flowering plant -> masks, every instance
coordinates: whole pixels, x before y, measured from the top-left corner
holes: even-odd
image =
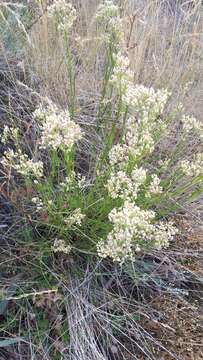
[[[98,9],[95,20],[100,28],[105,30],[104,44],[107,58],[103,86],[96,119],[97,134],[102,144],[96,155],[92,150],[89,167],[82,168],[79,154],[86,140],[85,124],[79,125],[76,109],[76,100],[72,58],[69,51],[67,56],[70,79],[69,106],[64,110],[49,100],[47,104],[43,101],[33,113],[36,137],[34,149],[28,154],[23,151],[23,137],[15,131],[12,138],[12,130],[6,127],[2,137],[2,143],[12,142],[13,149],[6,150],[1,161],[4,168],[19,174],[26,188],[32,187],[31,194],[24,199],[24,213],[27,212],[33,223],[44,234],[49,234],[50,242],[49,251],[68,254],[72,251],[95,252],[102,258],[108,257],[120,263],[133,259],[136,253],[167,247],[177,232],[175,225],[166,217],[198,195],[202,191],[203,169],[202,153],[195,155],[194,160],[183,159],[179,161],[181,148],[183,151],[190,133],[197,133],[202,140],[202,126],[194,117],[182,116],[180,123],[182,129],[180,138],[169,156],[157,146],[170,134],[170,116],[166,112],[167,104],[171,94],[165,89],[156,90],[139,84],[134,84],[134,75],[130,68],[130,61],[127,50],[124,46],[125,40],[119,8],[111,1],[105,1]],[[64,47],[68,47],[67,36],[76,18],[76,12],[72,5],[63,0],[57,0],[48,9],[49,16],[56,21],[58,30],[64,35]],[[90,148],[95,149],[95,143],[93,138]]]

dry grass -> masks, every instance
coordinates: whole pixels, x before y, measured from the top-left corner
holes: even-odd
[[[187,7],[182,4],[175,6],[173,1],[140,1],[135,2],[129,1],[121,2],[121,7],[125,16],[126,30],[126,46],[131,58],[132,67],[135,74],[135,82],[158,88],[162,87],[169,88],[174,94],[175,102],[182,101],[187,111],[201,118],[202,114],[201,107],[203,61],[202,41],[203,37],[203,16],[200,1],[196,2],[194,7]],[[63,104],[67,102],[67,69],[65,63],[65,56],[61,42],[52,24],[47,17],[45,4],[39,15],[39,19],[32,28],[30,34],[32,46],[28,52],[27,62],[34,75],[40,83],[41,90],[47,95],[51,96]],[[85,98],[88,92],[97,92],[100,80],[100,71],[97,57],[100,46],[95,26],[92,19],[98,2],[89,0],[82,1],[76,0],[75,5],[81,12],[72,37],[72,49],[75,54],[75,59],[77,66],[77,75],[76,82],[79,94]],[[78,36],[81,36],[80,50],[75,40]]]
[[[135,74],[135,81],[158,87],[164,87],[169,88],[174,94],[177,100],[183,101],[189,112],[194,112],[196,116],[201,115],[200,106],[200,97],[203,89],[201,76],[203,67],[202,55],[203,24],[200,1],[193,7],[189,8],[179,5],[172,7],[173,2],[166,1],[162,2],[152,1],[136,1],[134,7],[134,15],[129,15],[132,25],[132,32],[129,43],[131,49],[131,56]],[[133,11],[129,9],[129,14]]]

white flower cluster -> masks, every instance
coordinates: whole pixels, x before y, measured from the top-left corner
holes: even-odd
[[[109,161],[111,166],[113,167],[117,167],[121,169],[123,168],[123,165],[124,163],[125,165],[129,158],[129,147],[125,144],[117,144],[113,146],[109,152]]]
[[[63,111],[58,109],[55,105],[50,103],[48,108],[46,110],[41,107],[35,111],[33,115],[35,119],[44,119],[44,122],[42,124],[42,129],[41,144],[42,148],[51,147],[55,150],[60,149],[65,149],[71,150],[72,146],[78,141],[82,138],[82,132],[80,126],[70,119],[70,115],[68,110]]]
[[[57,23],[57,28],[59,32],[69,31],[70,29],[73,25],[77,17],[76,14],[76,10],[71,3],[67,3],[66,0],[54,0],[53,4],[48,7],[48,16],[51,18],[55,19]]]
[[[18,129],[13,127],[9,127],[6,125],[5,124],[3,131],[2,138],[1,136],[1,141],[4,145],[5,144],[10,140],[13,140],[15,144],[16,142],[17,144],[19,134],[18,131]]]
[[[134,199],[134,201],[137,197],[137,194],[141,185],[145,182],[146,178],[146,171],[142,168],[137,168],[135,167],[132,171],[130,175],[127,175],[125,172],[121,170],[117,172],[112,171],[110,178],[108,179],[106,187],[110,195],[113,199],[119,197],[123,199]]]
[[[97,246],[98,255],[103,258],[110,257],[114,261],[122,263],[128,259],[133,259],[134,253],[141,251],[142,249],[146,249],[152,247],[159,249],[162,247],[167,246],[169,242],[177,232],[177,230],[171,222],[165,223],[155,223],[155,212],[148,210],[143,210],[130,201],[126,200],[121,208],[112,210],[109,215],[109,219],[113,225],[113,229],[108,235],[106,240],[101,240]]]
[[[10,149],[5,152],[3,157],[1,160],[2,165],[9,168],[10,167],[17,171],[20,174],[27,177],[32,176],[39,178],[43,176],[43,165],[42,161],[34,161],[33,159],[29,159],[27,154],[23,154],[21,150],[20,149],[15,152],[11,149]]]
[[[37,196],[35,197],[34,197],[31,199],[32,203],[36,205],[36,209],[34,209],[38,212],[39,212],[43,209],[44,205],[43,201]]]
[[[142,124],[135,119],[137,118],[129,117],[126,122],[125,133],[125,143],[127,144],[129,153],[136,157],[139,157],[148,153],[149,153],[153,152],[154,148],[154,143],[153,132],[149,123],[147,124]]]
[[[125,127],[124,142],[123,144],[117,144],[113,146],[109,153],[109,160],[111,165],[118,168],[122,169],[125,165],[128,160],[130,155],[136,158],[138,158],[143,155],[150,154],[154,149],[154,143],[153,134],[146,129],[140,126],[134,117],[129,117],[126,121]]]
[[[119,9],[117,5],[116,6],[112,0],[105,0],[104,3],[99,5],[96,15],[96,19],[98,20],[102,20],[111,19],[117,17],[119,14]]]
[[[158,161],[158,164],[163,171],[165,171],[169,165],[170,163],[170,158],[165,158],[163,161],[162,159]]]
[[[54,105],[50,99],[46,98],[48,105],[46,107],[42,104],[39,104],[38,106],[33,113],[33,117],[39,124],[43,123],[46,119],[46,117],[50,115],[54,112],[57,112],[57,106],[55,104]]]
[[[69,254],[70,253],[72,249],[71,245],[65,243],[65,241],[61,239],[55,239],[53,246],[51,248],[53,252],[58,253],[56,252],[61,252],[65,254]]]
[[[130,63],[129,58],[123,55],[121,51],[119,51],[115,56],[114,54],[115,65],[112,76],[111,77],[111,83],[115,85],[118,89],[121,94],[125,94],[127,90],[127,88],[131,82],[133,82],[134,75],[132,71],[130,69]]]
[[[96,16],[95,17],[98,22],[98,23],[102,24],[106,33],[108,41],[113,34],[114,40],[114,45],[116,41],[118,43],[119,43],[123,41],[123,37],[124,37],[122,25],[122,20],[119,14],[119,6],[115,5],[113,1],[109,0],[105,0],[103,4],[100,4],[97,10]]]
[[[180,162],[180,166],[183,172],[189,177],[196,177],[202,175],[203,175],[203,154],[201,153],[199,153],[194,156],[194,161],[184,160]]]
[[[169,94],[166,90],[158,90],[156,91],[152,88],[148,88],[142,85],[134,85],[133,80],[133,75],[129,67],[129,58],[125,56],[124,57],[121,52],[115,55],[115,65],[111,81],[115,86],[122,99],[123,104],[129,108],[134,115],[128,118],[127,119],[125,125],[125,133],[124,144],[118,149],[118,144],[114,152],[113,148],[110,155],[112,163],[119,161],[119,155],[126,158],[128,151],[128,153],[138,157],[150,153],[154,150],[155,140],[156,134],[158,134],[165,129],[166,125],[160,116],[163,113]],[[115,151],[119,150],[119,154]]]
[[[75,188],[76,185],[81,190],[85,188],[86,184],[86,178],[80,174],[76,174],[75,171],[71,171],[71,173],[59,184],[59,188],[62,192],[66,192],[71,191],[71,189]]]
[[[118,90],[123,96],[123,100],[126,105],[132,107],[134,111],[143,116],[146,121],[151,121],[156,119],[158,115],[162,114],[170,93],[165,89],[155,91],[153,88],[148,88],[143,85],[134,85],[133,78],[133,73],[130,69],[130,62],[128,57],[123,55],[120,50],[118,53],[114,55],[115,64],[111,80],[115,85]],[[146,118],[150,116],[149,120]]]
[[[59,189],[64,192],[67,192],[71,190],[74,185],[75,177],[76,175],[74,171],[73,171],[68,175],[70,176],[65,177],[65,178],[59,185]]]
[[[146,194],[147,197],[151,197],[152,194],[161,194],[163,190],[163,189],[160,185],[160,181],[161,181],[159,177],[155,174],[152,175],[152,180],[149,186],[148,190]]]
[[[77,183],[80,190],[81,188],[81,190],[85,188],[86,184],[86,177],[81,175],[82,174],[77,174]]]
[[[81,226],[82,222],[85,217],[85,214],[83,214],[82,215],[81,210],[82,209],[78,208],[74,210],[70,216],[63,221],[70,227],[73,225],[76,225]]]
[[[162,114],[167,101],[169,95],[168,91],[164,89],[155,91],[153,88],[148,88],[143,85],[138,85],[130,84],[126,89],[123,99],[127,106],[132,106],[135,111],[142,115],[145,122],[152,121],[156,119],[158,115]]]
[[[178,235],[178,228],[176,228],[173,223],[174,222],[168,221],[165,222],[160,222],[153,225],[152,233],[151,234],[151,238],[148,234],[148,239],[150,239],[153,241],[154,241],[154,247],[158,250],[159,250],[164,247],[168,247],[170,242],[177,233]]]
[[[203,139],[203,127],[202,123],[195,118],[196,117],[192,117],[185,115],[182,117],[183,131],[186,131],[184,132],[188,133],[192,131],[195,131],[199,136],[199,137]]]

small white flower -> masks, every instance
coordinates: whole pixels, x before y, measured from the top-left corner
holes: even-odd
[[[39,212],[41,211],[44,206],[43,202],[42,201],[39,197],[34,197],[31,199],[32,203],[36,205],[36,211]]]
[[[146,172],[144,169],[140,168],[134,168],[131,173],[132,174],[128,175],[123,171],[121,170],[117,172],[112,172],[106,186],[110,196],[114,199],[118,197],[125,199],[126,199],[130,198],[135,200],[137,198],[137,194],[141,185],[145,182],[146,178]]]
[[[117,17],[119,14],[119,9],[117,5],[116,6],[112,0],[105,0],[104,3],[99,5],[96,15],[96,19],[98,20],[102,20],[111,19]]]
[[[97,245],[98,255],[103,258],[109,257],[118,262],[122,263],[128,259],[133,259],[135,253],[149,247],[159,249],[164,246],[168,246],[169,242],[177,232],[176,228],[174,227],[172,223],[155,223],[155,212],[148,210],[143,210],[130,201],[125,201],[123,206],[121,208],[112,210],[109,215],[109,221],[113,224],[113,228],[105,240],[101,240]]]
[[[50,103],[48,109],[43,109],[42,107],[38,110],[34,112],[34,117],[37,118],[43,119],[44,121],[41,128],[42,132],[41,141],[41,148],[52,147],[54,150],[61,149],[71,150],[74,144],[79,141],[82,137],[82,132],[80,126],[70,119],[70,115],[68,110],[63,111],[58,109],[55,105]],[[42,114],[40,117],[40,113]]]
[[[66,192],[70,191],[70,190],[74,185],[74,183],[76,175],[74,171],[73,171],[69,174],[70,175],[66,177],[63,182],[62,181],[59,185],[60,190],[64,192],[64,191]]]
[[[147,197],[151,197],[151,194],[161,194],[163,190],[163,189],[160,185],[160,181],[161,181],[157,175],[155,174],[153,174],[152,177],[152,179],[147,192],[146,195]]]
[[[9,132],[9,127],[6,125],[5,124],[3,131],[2,137],[1,138],[1,142],[4,144],[6,144],[8,140],[10,131]]]
[[[78,175],[77,178],[77,183],[79,188],[82,189],[84,188],[86,183],[86,179],[85,176],[82,176]]]
[[[121,168],[121,170],[123,166],[128,160],[129,154],[129,150],[127,145],[124,144],[124,145],[117,144],[112,147],[109,153],[109,160],[110,164],[112,167],[117,166]]]
[[[133,80],[134,75],[132,71],[130,69],[130,63],[129,58],[125,56],[120,52],[119,52],[114,56],[116,64],[114,68],[112,77],[111,78],[111,83],[114,84],[121,94],[125,94],[126,90],[129,85]]]
[[[67,217],[69,218],[64,219],[64,221],[70,228],[72,225],[76,225],[81,226],[82,222],[85,217],[85,216],[86,215],[81,213],[81,209],[79,208],[76,209],[71,213],[72,214]]]
[[[151,153],[154,149],[156,136],[155,135],[166,129],[166,123],[162,120],[160,116],[163,112],[170,93],[164,89],[155,91],[153,88],[149,88],[142,85],[135,85],[133,79],[133,74],[130,68],[130,62],[128,57],[123,55],[120,51],[115,55],[114,54],[115,64],[112,76],[111,81],[122,100],[123,104],[135,115],[127,118],[125,125],[124,133],[125,140],[124,144],[120,146],[120,153],[122,148],[124,154],[126,154],[126,145],[128,148],[127,154],[133,154],[133,156],[138,157]]]
[[[148,88],[142,85],[134,85],[130,83],[128,87],[126,87],[126,92],[124,96],[124,101],[128,106],[132,106],[135,111],[139,112],[143,112],[149,115],[150,113],[150,120],[155,119],[158,115],[162,114],[169,95],[168,91],[166,90],[158,90],[157,92],[152,88]]]
[[[69,244],[66,244],[64,240],[60,239],[55,239],[53,246],[51,248],[53,252],[58,253],[56,252],[61,252],[65,254],[69,254],[71,252],[72,248],[73,247]]]
[[[201,122],[196,119],[196,118],[184,115],[182,118],[183,130],[187,133],[192,132],[190,131],[195,131],[201,139],[202,137],[203,139],[203,126]]]
[[[43,165],[42,161],[34,161],[33,159],[29,159],[27,154],[23,154],[21,150],[17,150],[15,153],[12,149],[10,149],[5,152],[3,157],[1,160],[2,165],[9,168],[10,167],[17,171],[20,174],[26,177],[33,176],[37,178],[39,178],[43,176]]]
[[[57,23],[57,27],[59,32],[69,31],[73,25],[77,17],[76,14],[76,10],[71,3],[67,3],[66,0],[54,0],[53,4],[49,6],[48,7],[47,11],[49,17],[54,19]]]
[[[2,138],[1,136],[1,141],[4,145],[5,144],[10,140],[13,140],[15,144],[16,142],[17,144],[19,133],[18,129],[13,127],[9,127],[6,125],[5,124],[3,131]]]
[[[187,176],[192,177],[196,177],[203,174],[203,154],[201,153],[197,153],[199,154],[194,155],[194,161],[184,160],[180,162],[180,166],[182,170]]]
[[[113,36],[114,45],[117,43],[119,47],[121,42],[122,44],[124,37],[123,28],[122,24],[122,20],[119,14],[119,6],[115,5],[113,1],[109,0],[105,0],[104,3],[99,5],[95,18],[99,24],[103,25],[104,32],[103,37],[103,39],[109,41]]]

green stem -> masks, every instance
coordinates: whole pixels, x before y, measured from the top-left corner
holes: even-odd
[[[65,32],[64,35],[64,40],[66,52],[67,57],[66,58],[66,62],[68,71],[69,79],[69,89],[70,93],[69,98],[69,110],[71,119],[73,119],[75,114],[75,95],[76,91],[75,86],[75,73],[73,63],[74,63],[72,55],[70,50],[69,41],[69,37],[67,32]]]

